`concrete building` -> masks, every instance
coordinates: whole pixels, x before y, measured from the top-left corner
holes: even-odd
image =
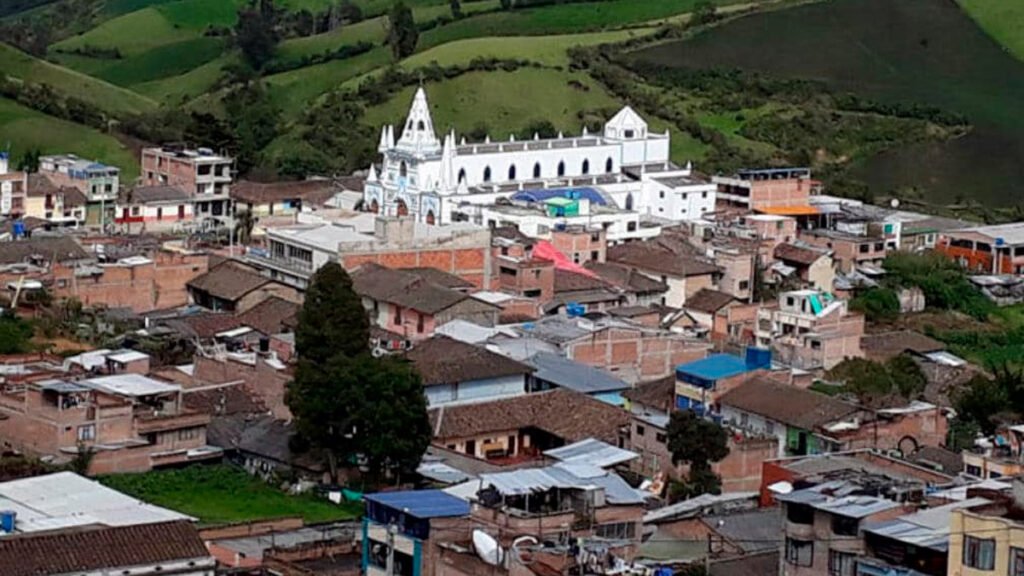
[[[784,542],[782,546],[782,576],[826,576],[852,574],[857,558],[864,554],[865,547],[861,529],[863,523],[891,520],[910,511],[896,501],[871,495],[871,489],[840,481],[827,483],[777,496],[783,510]],[[839,495],[833,495],[836,489],[840,490]]]
[[[835,299],[828,293],[811,290],[798,290],[780,293],[776,305],[762,307],[757,316],[756,337],[759,346],[772,349],[778,361],[805,370],[828,370],[846,358],[858,358],[864,356],[859,343],[864,333],[864,318],[862,314],[849,312],[848,301]]]
[[[513,202],[509,204],[497,204],[480,207],[477,223],[488,227],[514,226],[528,236],[536,238],[550,239],[553,232],[570,227],[600,228],[605,231],[608,242],[613,244],[656,237],[662,228],[653,222],[643,221],[638,213],[624,210],[609,204],[593,189],[566,189],[563,196],[550,196],[542,200],[519,200],[520,197],[533,197],[539,194],[528,192],[512,195]],[[587,190],[591,191],[590,197],[577,196]],[[542,192],[558,194],[562,191],[551,189]]]
[[[443,336],[436,336],[416,343],[405,357],[411,361],[422,377],[429,409],[456,403],[465,403],[496,400],[526,394],[528,390],[528,379],[534,368],[490,351],[485,348],[462,342]]]
[[[988,574],[1007,574],[1015,576],[1024,570],[1024,523],[1021,519],[1020,511],[1024,505],[1024,487],[1020,478],[1014,478],[1011,496],[1001,498],[986,506],[972,509],[961,508],[952,512],[949,533],[948,576],[982,576]]]
[[[720,267],[709,261],[694,255],[671,250],[652,243],[634,242],[613,247],[609,249],[607,258],[610,262],[629,267],[650,278],[669,286],[661,304],[677,308],[683,307],[687,299],[703,289],[715,288],[722,271]]]
[[[835,265],[831,255],[831,251],[807,244],[781,243],[773,249],[774,264],[770,267],[770,271],[777,283],[784,284],[789,280],[797,281],[799,287],[809,288],[823,292],[833,291],[835,278]]]
[[[457,319],[465,320],[483,326],[493,326],[497,323],[500,307],[476,298],[461,290],[474,287],[460,278],[434,269],[424,269],[396,270],[369,263],[361,266],[352,272],[353,289],[360,296],[373,324],[382,329],[402,336],[408,340],[422,340],[432,336],[436,327]]]
[[[43,174],[29,174],[27,178],[27,189],[24,205],[24,216],[43,220],[55,226],[76,227],[85,223],[87,199],[84,193],[76,187],[68,185],[59,185]]]
[[[717,413],[716,405],[721,397],[748,380],[751,376],[771,370],[771,351],[748,347],[744,357],[728,354],[714,354],[702,359],[679,365],[675,370],[676,379],[674,404],[676,409],[684,410],[689,409],[701,413]]]
[[[84,222],[89,225],[99,225],[111,221],[114,215],[115,203],[118,197],[120,186],[120,169],[102,163],[83,159],[73,154],[43,156],[39,157],[39,173],[46,176],[58,187],[66,186],[74,187],[84,194],[86,199],[86,216]]]
[[[182,186],[161,184],[150,186],[135,186],[117,201],[117,210],[112,221],[129,232],[142,229],[156,231],[172,229],[184,229],[192,225],[197,216],[192,196]]]
[[[733,176],[714,176],[711,181],[716,184],[719,201],[728,204],[767,214],[782,216],[805,216],[819,213],[809,205],[809,197],[821,184],[811,178],[808,168],[783,168],[773,169],[742,170]]]
[[[970,271],[986,274],[1019,274],[1024,272],[1024,222],[989,226],[979,226],[946,231],[939,236],[936,250],[950,258],[958,261]]]
[[[799,235],[799,239],[808,244],[830,251],[838,271],[847,274],[867,266],[869,270],[873,268],[880,268],[887,254],[886,240],[882,236],[870,234],[867,230],[859,230],[855,232],[837,229],[815,229],[811,230],[802,230]]]
[[[0,152],[0,216],[11,217],[18,217],[24,215],[27,190],[28,186],[28,173],[10,170],[8,152]]]
[[[463,539],[470,536],[470,503],[439,490],[421,490],[369,494],[364,497],[366,505],[362,531],[362,573],[371,576],[407,575],[412,576],[440,576],[445,573],[438,564],[442,551],[440,544],[451,539]]]
[[[975,440],[975,445],[963,452],[962,456],[965,472],[975,477],[984,479],[1009,478],[1024,474],[1024,425],[1001,425],[996,431],[995,435],[991,438]]]
[[[208,148],[189,149],[180,145],[169,145],[161,147],[144,148],[141,153],[141,186],[175,186],[184,190],[194,201],[196,218],[200,219],[213,218],[226,222],[231,220],[232,214],[230,195],[230,186],[233,180],[233,158],[218,155]]]
[[[364,203],[371,212],[394,216],[411,215],[418,221],[434,225],[451,223],[460,203],[469,195],[469,188],[495,186],[502,184],[535,184],[569,178],[617,174],[624,166],[668,162],[670,135],[650,133],[646,122],[629,107],[624,108],[606,124],[602,133],[592,135],[585,132],[580,136],[500,142],[488,138],[482,143],[457,142],[454,132],[443,135],[443,141],[436,135],[425,90],[421,88],[416,92],[404,125],[396,136],[394,126],[383,126],[378,149],[383,157],[380,169],[372,166],[365,185]]]
[[[183,408],[181,387],[149,378],[139,374],[121,373],[84,379],[51,379],[24,383],[6,382],[0,390],[0,411],[5,417],[0,423],[0,438],[6,446],[32,454],[51,456],[66,462],[76,454],[81,444],[95,451],[90,463],[90,472],[94,474],[147,471],[154,468],[220,458],[221,450],[206,445],[206,427],[210,420],[209,415],[192,413]]]

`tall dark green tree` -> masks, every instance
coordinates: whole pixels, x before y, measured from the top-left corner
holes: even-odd
[[[274,6],[273,0],[250,0],[248,5],[239,10],[237,22],[235,28],[235,42],[241,51],[244,58],[251,67],[258,70],[271,60],[280,38],[278,27],[279,10]]]
[[[37,148],[32,148],[24,152],[18,162],[16,168],[17,170],[32,173],[38,172],[39,168],[41,151]]]
[[[687,496],[694,496],[706,493],[717,494],[721,492],[721,481],[711,468],[712,464],[721,460],[729,454],[728,435],[720,425],[699,416],[690,410],[672,412],[667,430],[668,449],[672,456],[674,464],[685,463],[690,467],[686,485]]]
[[[422,382],[414,367],[406,361],[393,358],[376,359],[369,352],[369,331],[366,311],[352,288],[352,280],[337,263],[330,263],[321,268],[314,276],[301,311],[296,332],[296,348],[299,358],[295,378],[288,388],[286,399],[301,439],[324,454],[334,479],[341,463],[364,459],[374,480],[381,481],[390,478],[396,482],[415,469],[431,437]]]
[[[461,19],[463,16],[463,14],[460,0],[450,0],[450,6],[451,12],[453,19]]]
[[[389,25],[387,40],[396,61],[410,55],[414,52],[418,42],[419,32],[414,19],[412,11],[407,5],[400,1],[393,5],[388,15]]]
[[[321,267],[314,275],[305,295],[304,303],[299,316],[295,336],[296,350],[300,358],[316,364],[324,365],[338,354],[351,358],[368,351],[369,341],[369,325],[366,311],[359,297],[353,290],[352,278],[338,263],[328,263]]]

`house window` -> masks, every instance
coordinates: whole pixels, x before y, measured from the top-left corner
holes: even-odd
[[[662,433],[656,433],[656,440],[658,443],[665,444],[667,440],[667,438],[666,434]]]
[[[791,564],[798,566],[811,567],[813,562],[813,541],[805,541],[786,538],[786,561]]]
[[[774,422],[770,421],[767,421],[765,429],[767,434],[772,435],[775,433],[775,429],[774,431],[775,426]]]
[[[738,286],[739,290],[747,290],[749,287],[749,281],[743,280],[738,283]]]
[[[637,424],[635,429],[638,436],[644,436],[645,434],[645,427],[641,425]]]
[[[593,261],[598,261],[599,259],[599,251],[591,251],[590,256],[590,260]]]
[[[842,552],[834,550],[829,550],[829,561],[828,572],[829,576],[852,576],[855,555],[851,553]]]
[[[635,232],[637,229],[637,223],[632,221],[627,223],[627,231],[630,232]]]
[[[395,306],[394,317],[394,324],[398,325],[402,325],[402,312],[401,307]]]
[[[425,318],[423,314],[418,314],[417,325],[417,332],[419,333],[423,333],[424,331]]]
[[[965,566],[976,569],[989,571],[994,570],[996,545],[994,539],[983,539],[971,536],[965,536],[964,540],[962,564]]]
[[[90,441],[95,440],[95,436],[96,432],[95,425],[91,424],[87,425],[79,426],[77,430],[77,435],[78,441]]]
[[[605,172],[610,174],[613,170],[613,162],[612,158],[608,157],[606,161],[605,166]]]
[[[1010,553],[1009,572],[1010,576],[1024,576],[1024,549],[1020,548],[1012,547]]]
[[[598,525],[596,528],[596,537],[614,540],[630,540],[636,537],[636,522],[618,522]]]
[[[748,426],[749,422],[749,415],[746,413],[742,413],[740,419],[740,425],[745,427]]]
[[[515,165],[511,165],[509,168],[508,173],[508,181],[512,181],[516,179],[516,169]]]
[[[662,191],[659,191],[659,199],[664,199],[665,197],[665,193],[662,189]]]
[[[865,254],[869,252],[870,248],[870,244],[863,244],[859,245],[859,251],[861,254]]]
[[[813,523],[814,509],[805,504],[792,503],[786,505],[786,511],[787,521],[794,524],[809,525]]]
[[[839,515],[833,515],[831,521],[833,534],[841,536],[857,536],[859,528],[859,523],[858,519]]]

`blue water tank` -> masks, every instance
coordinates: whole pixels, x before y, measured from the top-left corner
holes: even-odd
[[[25,223],[21,220],[16,220],[13,224],[13,234],[14,238],[20,238],[24,237],[25,233]]]
[[[754,347],[748,347],[746,350],[746,356],[745,361],[747,368],[751,370],[770,367],[772,357],[771,350],[769,349]]]
[[[15,528],[16,516],[16,511],[5,510],[0,512],[0,532],[7,533],[13,533]]]
[[[584,315],[586,311],[585,306],[581,304],[574,302],[569,302],[566,307],[567,314],[569,318],[576,317],[580,317]]]

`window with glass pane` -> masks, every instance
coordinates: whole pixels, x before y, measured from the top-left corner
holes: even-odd
[[[1024,549],[1015,547],[1011,548],[1010,557],[1010,571],[1009,569],[1010,576],[1024,576]]]
[[[805,541],[786,538],[786,562],[799,566],[811,567],[813,561],[813,541]]]
[[[855,554],[831,550],[829,552],[829,568],[828,570],[829,576],[852,576]]]
[[[992,539],[983,539],[970,536],[965,536],[964,541],[963,554],[963,558],[962,562],[964,566],[981,570],[994,570],[995,558],[995,541]]]

